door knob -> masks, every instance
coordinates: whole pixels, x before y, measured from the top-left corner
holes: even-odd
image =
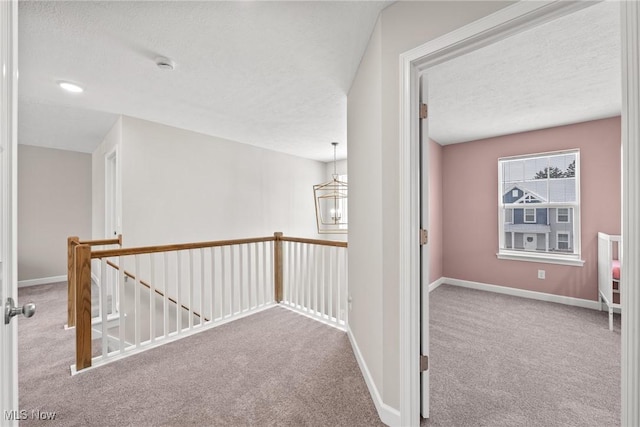
[[[13,298],[9,297],[5,304],[5,310],[4,323],[9,324],[12,318],[17,315],[22,314],[27,318],[32,317],[35,313],[36,309],[36,305],[33,303],[28,303],[21,307],[16,307]]]

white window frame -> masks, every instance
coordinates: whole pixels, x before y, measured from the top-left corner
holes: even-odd
[[[558,207],[560,208],[556,208],[556,222],[559,223],[570,223],[570,216],[569,212],[570,208],[566,208]],[[560,218],[560,210],[562,209],[566,209],[567,211],[566,218],[568,219],[565,221],[561,221]]]
[[[536,208],[532,208],[526,207],[528,208],[523,208],[523,219],[524,223],[531,224],[536,224],[537,220],[537,210]],[[533,220],[529,221],[527,219],[527,211],[529,210],[533,211]]]
[[[498,232],[499,247],[496,255],[498,259],[524,261],[577,266],[582,267],[585,261],[581,259],[580,222],[580,149],[565,150],[499,158],[498,163]],[[566,154],[575,154],[576,158],[575,174],[576,182],[576,202],[543,202],[537,203],[535,208],[573,208],[572,229],[569,234],[573,237],[573,242],[569,242],[570,249],[574,253],[544,252],[537,252],[507,249],[505,244],[504,211],[508,208],[532,208],[531,205],[510,203],[503,203],[503,178],[502,165],[504,161],[513,160],[524,160]],[[524,221],[529,224],[533,223]]]
[[[567,236],[567,240],[562,242],[567,244],[567,248],[565,249],[567,250],[571,250],[571,244],[570,233],[565,231],[561,232],[560,231],[556,233],[556,249],[559,250],[566,250],[559,248],[560,240],[560,235],[565,235]]]

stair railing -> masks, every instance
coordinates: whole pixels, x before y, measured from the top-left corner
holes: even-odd
[[[340,329],[346,329],[348,311],[347,242],[283,237],[282,239],[283,287],[280,301],[284,306]]]
[[[68,269],[67,279],[68,285],[68,297],[67,301],[68,305],[67,314],[67,328],[75,327],[76,323],[76,312],[75,308],[76,300],[76,291],[75,276],[74,259],[75,247],[79,245],[85,245],[90,247],[115,245],[122,246],[122,235],[120,234],[117,238],[113,239],[85,240],[80,240],[78,236],[74,236],[68,237],[67,251]]]
[[[72,261],[75,287],[76,363],[71,370],[75,373],[91,366],[97,366],[272,307],[276,303],[344,330],[347,319],[347,273],[346,242],[339,242],[284,237],[281,232],[268,237],[119,249],[93,250],[90,244],[74,243]],[[91,288],[92,264],[99,270],[94,276],[104,284],[108,269],[117,271],[116,285],[118,289],[119,305],[117,318],[108,317],[106,286],[100,286],[101,319],[92,326]]]

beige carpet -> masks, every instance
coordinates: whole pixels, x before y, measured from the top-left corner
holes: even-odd
[[[431,418],[422,424],[426,426],[489,426],[493,427],[532,426],[598,426],[607,427],[620,425],[621,398],[620,391],[620,316],[616,314],[614,332],[608,331],[608,315],[603,312],[473,290],[443,284],[430,294],[431,370]]]
[[[111,426],[132,425],[267,426],[370,426],[381,425],[345,333],[279,307],[274,308],[138,355],[71,377],[68,370],[74,359],[74,332],[63,330],[66,313],[66,286],[58,284],[24,288],[19,291],[20,302],[34,301],[38,307],[36,317],[19,320],[19,368],[20,408],[26,410],[56,411],[56,421],[25,421],[20,425]]]

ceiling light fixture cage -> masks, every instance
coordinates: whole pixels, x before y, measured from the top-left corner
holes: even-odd
[[[331,181],[313,186],[315,202],[317,228],[319,234],[344,234],[348,232],[347,208],[348,194],[348,185],[346,181],[341,181],[336,169],[336,151],[338,142],[332,142],[334,153],[333,167],[334,167]]]

